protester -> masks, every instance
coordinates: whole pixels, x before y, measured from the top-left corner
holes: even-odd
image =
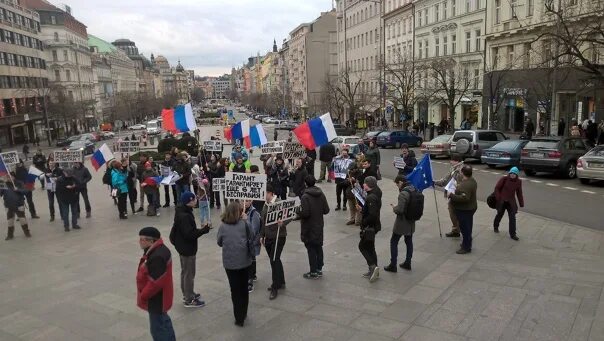
[[[408,144],[404,143],[401,146],[401,152],[400,157],[404,159],[402,160],[406,163],[405,164],[404,168],[398,170],[398,174],[400,174],[406,176],[410,174],[414,169],[417,165],[417,159],[416,159],[414,151],[410,150],[409,149]]]
[[[461,182],[463,178],[461,173],[461,169],[463,168],[464,164],[460,155],[452,154],[450,162],[451,166],[449,172],[442,178],[434,182],[435,186],[441,187],[445,187],[454,178],[457,184]],[[459,220],[458,222],[457,216],[453,207],[453,203],[449,199],[448,204],[448,210],[450,218],[452,225],[452,231],[446,234],[447,237],[460,237]],[[445,189],[444,196],[446,197],[449,195]]]
[[[58,164],[53,161],[48,161],[47,165],[44,171],[45,173],[45,184],[49,206],[50,218],[50,222],[53,222],[55,218],[55,201],[56,183],[57,179],[63,175],[63,173]]]
[[[457,254],[466,254],[471,252],[472,246],[473,217],[477,209],[477,200],[476,195],[477,187],[477,183],[472,176],[472,167],[468,165],[464,165],[461,169],[461,173],[463,177],[462,181],[457,186],[455,193],[448,193],[448,196],[451,201],[457,217],[462,236],[462,242],[461,247],[457,252]]]
[[[178,142],[178,149],[184,151],[185,151],[190,155],[196,155],[198,154],[199,146],[198,141],[192,136],[187,132],[183,132],[182,136]]]
[[[142,180],[141,187],[147,198],[148,205],[147,210],[147,216],[160,216],[159,207],[160,209],[159,194],[159,184],[157,180],[158,174],[156,170],[152,166],[149,161],[144,164],[144,170],[142,174]]]
[[[127,173],[123,169],[122,162],[116,160],[113,164],[113,168],[111,172],[111,183],[114,195],[118,200],[118,211],[120,219],[127,219],[127,198],[128,194],[127,177]]]
[[[287,225],[290,221],[278,221],[277,223],[266,225],[266,218],[268,210],[268,205],[276,203],[280,200],[276,194],[274,188],[271,184],[267,184],[266,191],[266,204],[263,209],[261,215],[261,220],[260,241],[265,247],[270,263],[272,275],[272,284],[268,289],[270,292],[269,300],[274,300],[278,295],[278,290],[285,289],[285,280],[283,266],[280,258],[286,241],[287,233]]]
[[[338,211],[343,208],[345,212],[347,209],[347,201],[345,197],[343,201],[342,199],[343,195],[349,185],[348,174],[349,169],[353,164],[353,160],[349,157],[348,153],[348,149],[343,148],[338,156],[333,159],[333,167],[335,176],[336,190],[336,199],[337,205],[334,211]],[[343,202],[343,206],[341,206],[342,200]]]
[[[518,205],[516,201],[517,196],[520,207],[524,207],[524,202],[522,188],[522,181],[519,177],[519,169],[516,167],[512,167],[509,171],[507,176],[500,178],[495,187],[495,191],[494,191],[497,204],[496,206],[497,212],[494,221],[494,232],[499,233],[499,226],[504,213],[507,210],[509,221],[509,234],[511,239],[518,240],[516,229],[516,214],[518,210]]]
[[[307,171],[309,175],[315,175],[314,171],[315,165],[315,161],[317,157],[316,149],[310,149],[306,148],[306,158],[304,163]]]
[[[26,191],[21,189],[15,188],[13,182],[6,182],[7,188],[0,190],[0,194],[3,198],[4,205],[7,213],[7,222],[8,228],[5,240],[10,240],[14,238],[14,232],[15,228],[14,226],[15,214],[18,219],[25,236],[29,238],[32,236],[28,227],[28,223],[25,214],[25,206],[24,208],[25,201],[24,194]]]
[[[212,179],[223,179],[225,175],[225,159],[218,159],[210,165],[210,173]],[[220,191],[214,191],[212,184],[212,191],[210,194],[210,207],[213,208],[214,206],[218,209],[222,208],[221,207]]]
[[[244,159],[242,154],[238,153],[234,155],[235,161],[231,166],[231,171],[235,173],[246,173],[247,171],[246,165],[244,163]]]
[[[263,208],[264,208],[265,202],[264,200],[254,200],[252,203],[258,213],[262,212]],[[259,167],[256,165],[252,165],[250,168],[250,173],[253,174],[260,174]]]
[[[149,316],[151,335],[154,341],[175,341],[176,339],[171,320],[167,313],[172,306],[173,298],[173,288],[171,252],[164,244],[159,231],[154,227],[144,227],[139,232],[139,246],[143,249],[144,253],[140,260],[136,277],[137,293],[137,306],[142,309],[148,312]]]
[[[79,198],[82,197],[83,198],[86,211],[86,218],[91,218],[91,207],[88,195],[87,183],[91,181],[92,177],[88,169],[84,166],[83,162],[77,162],[73,168],[73,176],[76,182],[76,188],[78,192],[78,199],[77,203],[78,217],[81,211],[80,206]]]
[[[268,182],[272,184],[276,192],[275,193],[281,200],[285,200],[287,195],[287,188],[289,181],[289,172],[288,165],[284,161],[281,155],[273,156],[267,161],[267,164],[270,168],[268,175]]]
[[[129,157],[125,157],[122,166],[124,172],[127,172],[127,176],[126,181],[128,188],[128,197],[133,215],[137,214],[136,208],[136,204],[138,200],[138,192],[137,187],[143,187],[141,186],[137,186],[138,167],[135,162],[130,162]],[[142,190],[141,188],[141,192],[145,192]]]
[[[177,201],[182,193],[185,192],[190,191],[191,163],[190,165],[189,155],[185,152],[180,152],[177,157],[174,165],[173,170],[181,176],[175,183],[177,196]]]
[[[319,149],[319,159],[321,163],[320,166],[320,176],[318,182],[320,183],[325,180],[326,173],[327,173],[332,163],[333,159],[336,155],[336,150],[334,145],[330,142],[326,143],[328,144],[322,145]],[[327,182],[332,182],[328,177]]]
[[[252,292],[254,289],[254,283],[257,279],[257,275],[256,258],[260,253],[261,248],[260,237],[260,231],[261,227],[260,214],[253,205],[252,201],[246,200],[244,203],[245,214],[247,223],[251,228],[253,232],[252,236],[254,252],[252,258],[252,263],[249,268],[248,281],[248,292]]]
[[[239,202],[233,201],[226,207],[225,212],[222,217],[222,223],[218,230],[217,239],[217,243],[222,249],[222,257],[223,263],[228,279],[230,285],[235,321],[236,325],[242,327],[247,316],[249,297],[248,284],[249,268],[252,262],[252,254],[248,244],[253,242],[252,238],[253,234],[251,227],[246,223],[242,208]]]
[[[177,201],[176,186],[174,185],[163,185],[164,191],[165,203],[162,207],[166,208],[170,206],[170,188],[172,189],[172,193],[175,207],[177,205]],[[164,153],[164,160],[161,165],[160,169],[166,169],[170,171],[173,167],[174,163],[172,158],[172,154],[169,152]],[[163,172],[159,175],[166,176],[170,173],[166,173]]]
[[[298,215],[301,222],[301,240],[304,244],[307,250],[309,261],[310,271],[302,276],[307,279],[316,279],[322,277],[322,269],[324,264],[323,249],[323,240],[324,220],[323,216],[329,213],[330,209],[326,198],[321,189],[315,186],[316,181],[313,175],[309,175],[304,179],[306,187],[301,199],[301,208]]]
[[[196,256],[198,248],[198,238],[210,231],[210,225],[202,223],[203,228],[197,230],[193,209],[195,205],[196,198],[194,194],[190,192],[184,192],[181,196],[181,202],[176,208],[174,219],[169,238],[171,243],[174,245],[180,257],[181,271],[181,288],[183,296],[183,303],[185,307],[202,307],[206,304],[201,298],[200,294],[195,293],[194,288],[194,281],[196,269]]]
[[[356,158],[356,162],[352,165],[349,171],[349,180],[350,184],[347,188],[345,194],[348,202],[349,212],[349,220],[345,225],[354,225],[359,226],[362,218],[361,211],[357,209],[357,199],[353,191],[354,190],[361,192],[362,190],[363,176],[364,170],[362,165],[365,160],[364,154],[359,154]]]
[[[71,210],[71,227],[75,230],[81,229],[77,222],[79,213],[77,206],[79,198],[79,193],[77,187],[77,182],[73,176],[73,169],[63,169],[63,175],[57,179],[56,188],[56,194],[61,216],[64,226],[64,230],[69,233],[70,229],[70,225],[69,214]]]
[[[372,166],[376,168],[376,175],[379,170],[379,167],[381,162],[381,158],[379,149],[376,144],[374,140],[370,140],[369,145],[369,147],[365,153],[364,151],[365,157],[365,159],[369,161]]]
[[[381,229],[380,213],[382,202],[381,203],[382,191],[378,186],[376,178],[371,176],[364,179],[363,188],[367,193],[363,207],[357,204],[357,209],[362,211],[362,216],[360,237],[360,241],[358,247],[368,265],[369,271],[362,276],[368,278],[370,282],[375,282],[379,277],[379,272],[377,256],[375,248],[375,239],[376,235]]]
[[[242,148],[242,146],[238,144],[234,146],[232,151],[231,154],[231,161],[232,163],[236,163],[236,155],[239,154],[241,155],[244,162],[246,162],[249,158],[249,156],[245,148]]]
[[[409,211],[412,209],[411,204],[411,199],[412,193],[416,191],[415,187],[402,175],[397,175],[394,181],[399,190],[398,198],[398,202],[396,206],[391,204],[393,211],[396,216],[393,228],[393,232],[390,241],[390,249],[391,257],[390,264],[383,270],[390,272],[397,272],[398,244],[402,235],[406,246],[406,257],[404,262],[400,264],[401,269],[411,270],[411,261],[413,253],[413,243],[412,238],[415,231],[415,220],[409,219]]]
[[[296,196],[301,198],[306,186],[305,185],[305,180],[308,175],[308,171],[304,165],[304,161],[301,157],[295,160],[295,165],[293,170],[290,175],[290,178],[292,183],[290,195],[292,192]]]
[[[33,165],[39,170],[43,172],[45,171],[46,167],[46,163],[47,161],[41,149],[38,149],[32,160]],[[42,188],[40,189],[44,189],[45,180],[44,176],[39,178]]]
[[[136,170],[137,174],[137,178],[139,182],[139,188],[140,194],[139,198],[140,204],[139,208],[136,212],[143,212],[144,210],[145,196],[144,190],[143,192],[142,185],[143,181],[142,174],[145,169],[144,165],[148,160],[149,162],[148,156],[145,154],[141,153],[140,155],[139,153],[139,162],[138,162]]]
[[[29,173],[28,169],[25,166],[23,160],[20,159],[18,164],[16,166],[15,171],[13,175],[15,180],[16,180],[23,184],[27,183],[27,180]],[[32,191],[25,191],[24,194],[27,201],[27,205],[30,213],[33,219],[39,219],[40,217],[36,214],[36,210],[35,205],[33,201],[33,196]]]

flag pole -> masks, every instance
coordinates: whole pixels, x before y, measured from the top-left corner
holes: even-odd
[[[428,152],[428,157],[430,165],[431,177],[432,181],[432,185],[434,197],[438,223],[439,231],[440,238],[442,239],[442,230],[439,212],[438,205],[434,183],[434,179],[433,168],[431,162],[431,158],[429,153]]]

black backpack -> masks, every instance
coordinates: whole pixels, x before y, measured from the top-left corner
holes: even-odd
[[[111,185],[112,180],[111,179],[111,169],[108,168],[105,172],[102,178],[102,183],[106,185]]]
[[[405,213],[405,218],[410,221],[418,221],[422,217],[424,209],[424,196],[421,192],[417,191],[412,191],[406,190],[409,194],[409,199]]]

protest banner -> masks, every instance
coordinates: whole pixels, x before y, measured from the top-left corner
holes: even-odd
[[[306,156],[306,151],[304,147],[298,142],[286,142],[284,146],[283,155],[283,159],[288,159],[305,158]]]
[[[160,174],[162,177],[166,177],[170,175],[171,171],[171,168],[168,166],[161,165],[159,166],[160,170]]]
[[[279,154],[284,152],[284,147],[286,143],[287,142],[283,140],[281,141],[275,141],[269,142],[261,146],[261,155]]]
[[[168,175],[169,176],[164,177],[160,183],[162,185],[175,185],[176,181],[178,181],[181,177],[178,173],[174,172],[173,172]]]
[[[365,203],[366,193],[358,184],[352,188],[352,192],[356,199],[358,203],[362,206],[364,206]]]
[[[82,151],[78,150],[74,151],[55,151],[54,154],[54,162],[59,163],[72,163],[83,162],[83,155]]]
[[[225,198],[228,199],[254,200],[265,201],[267,175],[263,174],[255,174],[239,173],[227,172],[225,175]]]
[[[13,151],[1,153],[0,154],[5,165],[9,166],[10,165],[14,165],[19,163],[19,159],[18,152],[14,151]]]
[[[140,151],[140,142],[138,141],[119,141],[121,142],[117,142],[115,148],[115,152],[119,152],[123,154],[126,153],[134,153]]]
[[[275,224],[279,221],[284,221],[289,220],[295,218],[299,209],[301,204],[298,198],[296,198],[275,202],[277,203],[267,205],[267,211],[265,223],[267,225]]]
[[[218,140],[207,140],[209,141],[204,141],[202,142],[204,150],[211,152],[221,152],[223,147],[222,146],[222,142]]]
[[[394,157],[394,159],[393,163],[395,167],[395,168],[400,169],[404,169],[406,165],[406,164],[403,158],[401,157]]]
[[[212,191],[215,192],[220,192],[225,191],[226,187],[226,183],[224,178],[213,178],[212,181]]]

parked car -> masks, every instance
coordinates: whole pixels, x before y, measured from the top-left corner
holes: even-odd
[[[298,122],[292,121],[282,121],[279,125],[275,127],[275,129],[282,130],[292,130],[296,128],[299,124]]]
[[[579,137],[574,137],[537,137],[532,139],[522,150],[520,164],[527,176],[534,176],[537,172],[556,173],[568,178],[575,178],[577,175],[577,160],[588,151],[585,140]]]
[[[369,145],[370,141],[374,141],[374,143],[376,142],[377,138],[377,137],[382,131],[369,131],[371,132],[367,132],[363,137],[362,136],[364,144]]]
[[[410,147],[415,146],[421,146],[423,139],[420,137],[407,131],[385,131],[380,133],[377,137],[377,146],[385,148],[389,147],[400,148],[403,143],[407,143]]]
[[[521,151],[526,146],[529,141],[527,140],[507,140],[501,142],[490,148],[484,150],[481,157],[481,161],[486,164],[490,168],[495,168],[498,166],[520,166]]]
[[[73,151],[74,150],[82,150],[84,155],[88,155],[94,153],[95,147],[94,143],[89,140],[81,139],[82,140],[78,140],[71,142],[71,143],[67,148],[67,150]]]
[[[587,153],[579,158],[577,162],[577,175],[580,180],[581,184],[589,184],[591,180],[604,180],[604,145],[600,145],[593,148]]]
[[[97,142],[101,140],[101,138],[100,134],[94,133],[84,133],[80,135],[80,139],[85,139],[89,140],[93,142]]]
[[[151,120],[146,123],[146,128],[147,134],[152,135],[159,135],[161,132],[161,126],[159,121],[155,120]]]
[[[134,124],[136,125],[132,125],[127,128],[130,130],[142,130],[146,129],[146,126],[143,124]]]
[[[115,133],[110,131],[102,131],[101,134],[100,133],[102,139],[110,139],[115,137]]]
[[[430,141],[422,143],[421,147],[421,151],[423,154],[430,153],[432,157],[442,156],[446,157],[450,157],[450,144],[452,135],[439,135]]]
[[[348,127],[341,124],[334,124],[335,131],[338,136],[351,136],[356,134],[356,130],[353,128]]]
[[[70,145],[71,143],[72,142],[80,139],[82,137],[79,135],[75,135],[68,138],[60,139],[57,140],[56,146],[59,147],[65,147]]]
[[[482,153],[484,150],[492,147],[498,143],[508,139],[502,132],[495,130],[459,130],[454,133],[451,142],[450,150],[452,155],[455,154],[461,155],[463,159],[470,158],[480,160]],[[467,141],[469,147],[467,151],[463,152],[457,148],[457,142],[463,139]]]
[[[336,153],[339,153],[342,149],[347,148],[350,152],[353,146],[357,145],[359,140],[359,137],[355,136],[339,136],[335,138],[330,142],[334,145],[334,146],[336,150]]]

